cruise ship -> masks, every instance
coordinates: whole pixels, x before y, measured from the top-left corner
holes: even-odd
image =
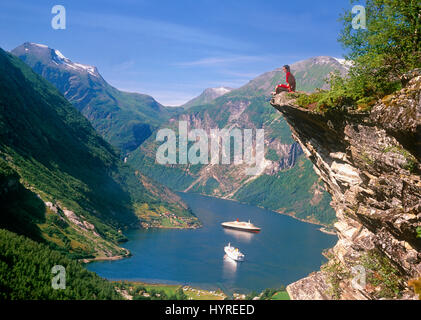
[[[238,230],[242,231],[249,232],[257,233],[261,231],[261,229],[252,224],[250,221],[246,222],[241,222],[238,220],[236,221],[230,222],[226,222],[222,223],[223,228]]]
[[[244,254],[240,252],[238,248],[232,247],[230,243],[226,246],[225,246],[224,250],[228,257],[234,260],[235,261],[244,261],[245,256],[244,255]]]

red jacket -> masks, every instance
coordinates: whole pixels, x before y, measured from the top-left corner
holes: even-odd
[[[286,76],[286,80],[289,85],[289,90],[290,92],[294,92],[296,88],[296,82],[295,77],[290,73],[292,72],[287,72]]]
[[[288,84],[289,85],[285,85],[283,84],[278,86],[280,87],[287,88],[289,92],[295,92],[296,86],[296,82],[295,77],[290,73],[292,72],[287,72],[286,75],[286,81]]]

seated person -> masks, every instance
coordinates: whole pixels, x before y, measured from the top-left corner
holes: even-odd
[[[290,66],[286,65],[283,68],[283,70],[286,75],[286,79],[287,85],[283,84],[279,85],[276,87],[276,91],[271,94],[279,94],[279,93],[284,91],[287,92],[295,92],[296,88],[296,82],[295,78],[290,71]]]

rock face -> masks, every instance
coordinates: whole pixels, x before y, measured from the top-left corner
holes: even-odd
[[[290,126],[295,140],[298,141],[307,157],[313,162],[315,171],[323,180],[333,199],[331,205],[335,209],[338,220],[335,226],[339,239],[337,245],[326,254],[330,261],[321,270],[289,286],[288,291],[292,299],[373,299],[390,298],[415,299],[415,295],[408,285],[408,280],[421,277],[421,240],[419,236],[421,224],[420,129],[421,97],[421,74],[416,72],[402,90],[379,101],[370,112],[361,112],[343,109],[320,114],[297,106],[294,99],[289,98],[289,94],[281,93],[272,99],[271,104],[282,113]]]

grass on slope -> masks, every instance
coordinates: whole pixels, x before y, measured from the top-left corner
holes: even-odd
[[[86,270],[80,263],[69,259],[63,255],[53,250],[49,249],[46,245],[38,243],[22,236],[19,236],[7,230],[0,229],[0,300],[109,300],[121,299],[120,295],[115,291],[112,284],[94,273]],[[52,287],[52,269],[56,264],[65,267],[66,273],[66,289],[62,290],[54,290]]]

